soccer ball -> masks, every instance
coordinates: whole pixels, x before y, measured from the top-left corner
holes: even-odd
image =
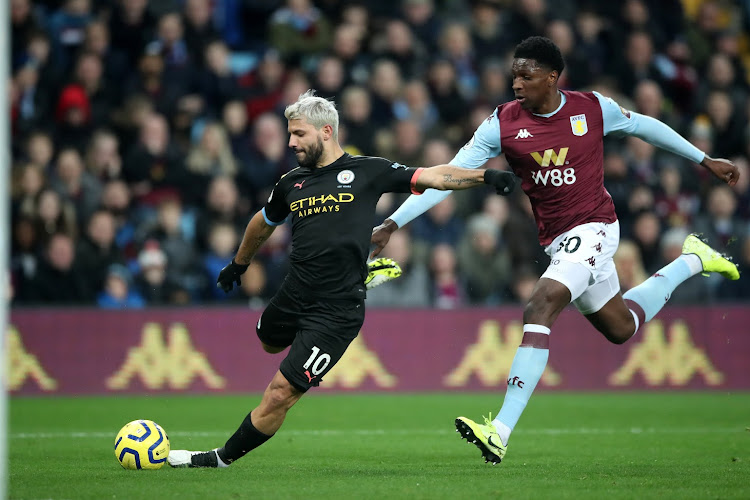
[[[119,432],[116,438],[114,447],[115,455],[122,467],[126,469],[160,469],[165,462],[170,451],[170,444],[168,436],[161,426],[150,420],[135,420],[125,425]]]

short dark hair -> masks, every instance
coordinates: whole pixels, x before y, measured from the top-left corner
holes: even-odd
[[[533,36],[527,38],[517,45],[514,54],[514,58],[534,59],[540,64],[558,72],[559,75],[563,71],[565,64],[560,50],[552,40],[541,36]]]

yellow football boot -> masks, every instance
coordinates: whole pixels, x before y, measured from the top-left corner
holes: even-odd
[[[397,278],[401,276],[402,271],[397,262],[389,258],[379,258],[367,264],[369,273],[365,281],[366,288],[370,289]]]
[[[474,444],[479,448],[486,463],[490,462],[494,465],[500,463],[505,455],[508,445],[504,445],[493,424],[490,418],[484,417],[485,425],[479,424],[468,418],[464,417],[458,417],[455,421],[456,431],[459,432],[462,439],[466,438],[468,443]]]
[[[695,234],[690,234],[684,241],[682,249],[682,254],[693,254],[699,257],[702,263],[704,276],[708,276],[708,273],[718,273],[731,280],[735,280],[739,279],[739,271],[736,265],[723,255],[712,248],[703,241]]]

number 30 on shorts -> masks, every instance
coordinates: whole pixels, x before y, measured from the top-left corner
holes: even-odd
[[[577,251],[581,244],[581,238],[578,236],[574,236],[570,238],[564,238],[559,244],[557,251],[563,250],[567,253],[573,253]]]
[[[331,356],[326,353],[321,353],[320,349],[316,346],[312,346],[312,353],[303,366],[304,369],[311,371],[313,375],[317,376],[325,370],[331,361]]]

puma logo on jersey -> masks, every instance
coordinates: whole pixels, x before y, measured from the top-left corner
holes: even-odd
[[[515,137],[515,139],[523,139],[535,137],[526,129],[520,129]]]
[[[296,187],[300,189],[302,189],[303,185],[306,180],[307,179],[303,180],[301,181],[303,182],[296,183],[295,182],[294,187]]]

